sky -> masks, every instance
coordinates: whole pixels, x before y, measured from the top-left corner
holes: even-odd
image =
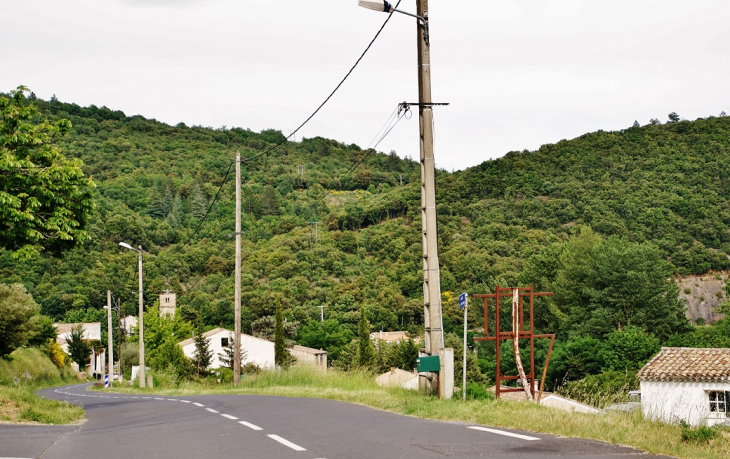
[[[618,130],[656,118],[663,122],[672,111],[689,120],[730,112],[730,48],[728,44],[730,1],[721,0],[429,0],[433,102],[451,103],[434,109],[436,166],[451,171],[474,166],[512,151],[530,150],[599,130]],[[296,129],[334,89],[369,43],[388,15],[358,7],[354,0],[4,0],[0,42],[0,93],[24,84],[46,101],[54,94],[60,101],[107,107],[173,124],[281,130],[286,136]],[[400,102],[417,102],[416,19],[396,13],[354,72],[325,107],[295,135],[295,140],[320,136],[367,148]],[[401,120],[378,146],[378,151],[419,159],[418,116]],[[402,0],[399,9],[415,13],[416,0]]]

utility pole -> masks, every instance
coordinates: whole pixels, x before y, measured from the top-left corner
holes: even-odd
[[[233,378],[234,386],[238,385],[240,381],[240,374],[241,352],[240,348],[241,342],[241,162],[240,151],[236,152],[236,185],[235,228],[235,278],[234,311],[234,373]]]
[[[324,320],[323,311],[326,306],[327,308],[327,305],[321,305],[317,307],[320,308],[321,312],[321,322],[325,321]]]
[[[139,388],[146,388],[145,364],[144,337],[143,315],[144,313],[143,300],[143,281],[142,258],[142,246],[138,245],[138,259],[139,281],[139,317],[138,321],[139,339]]]
[[[108,312],[107,317],[108,339],[108,367],[107,372],[110,389],[113,384],[113,344],[112,321],[112,306],[111,291],[107,290],[107,310]]]
[[[315,222],[309,222],[310,225],[314,225],[315,229],[315,244],[319,243],[318,242],[318,226],[319,222],[317,221],[313,221]]]
[[[430,60],[430,50],[428,34],[428,0],[417,0],[417,15],[424,19],[417,25],[418,45],[418,71],[421,181],[421,198],[423,247],[425,341],[426,353],[430,355],[439,355],[439,349],[443,347],[442,315],[441,306],[440,276],[438,256],[438,248],[435,189],[435,167],[433,141]]]
[[[402,174],[399,174],[400,187],[401,186],[403,185],[402,178]]]

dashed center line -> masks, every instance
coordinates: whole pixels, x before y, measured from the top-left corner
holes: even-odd
[[[190,401],[186,400],[179,400],[180,402],[185,403],[191,403]]]
[[[530,441],[541,440],[540,438],[523,435],[505,431],[478,426],[469,426],[468,428],[470,429],[484,431],[500,435],[512,437]]]
[[[244,421],[239,421],[239,424],[243,425],[252,429],[252,430],[259,431],[263,430],[262,428],[258,426],[248,422]]]
[[[210,408],[206,408],[206,410],[210,412],[215,414],[219,414],[220,412]]]
[[[229,419],[234,420],[238,420],[238,418],[234,416],[227,414],[221,414],[221,416],[226,418]]]
[[[204,407],[204,405],[196,402],[192,404],[199,407]]]
[[[271,434],[270,434],[266,436],[292,449],[296,451],[306,451],[306,449],[287,440],[277,435]]]

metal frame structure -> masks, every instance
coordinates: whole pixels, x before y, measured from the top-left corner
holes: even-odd
[[[502,389],[501,384],[502,380],[519,380],[521,376],[506,376],[502,374],[500,366],[500,349],[502,340],[530,339],[530,373],[525,375],[530,387],[530,393],[535,394],[536,388],[534,344],[537,338],[551,338],[536,401],[539,403],[541,398],[550,358],[555,340],[555,334],[534,334],[534,298],[540,296],[552,296],[553,292],[534,292],[532,285],[525,287],[518,287],[519,305],[519,328],[516,333],[515,330],[501,331],[500,326],[500,298],[510,297],[514,295],[515,288],[496,286],[494,294],[474,294],[473,298],[484,298],[484,316],[485,320],[484,337],[474,337],[473,341],[495,341],[496,351],[496,361],[495,384],[496,398],[499,399],[502,392],[521,392],[525,388],[514,388]],[[489,334],[489,298],[494,299],[494,319],[493,323],[494,335]],[[529,300],[529,314],[527,319],[530,327],[525,331],[524,302],[525,297]]]

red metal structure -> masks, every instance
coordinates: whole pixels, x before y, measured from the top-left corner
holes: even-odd
[[[474,294],[473,298],[484,298],[484,316],[485,320],[484,337],[474,337],[473,341],[495,341],[496,351],[496,371],[495,381],[496,398],[499,399],[502,392],[519,392],[524,391],[532,395],[533,399],[536,391],[535,361],[534,348],[535,338],[547,338],[551,339],[536,400],[539,404],[541,397],[544,383],[555,338],[555,334],[534,334],[534,298],[540,296],[552,296],[553,292],[534,292],[532,284],[528,287],[508,288],[495,287],[495,294]],[[512,388],[502,389],[501,384],[502,380],[520,380],[522,376],[506,376],[502,374],[500,366],[500,353],[501,341],[506,340],[518,341],[520,339],[530,339],[530,373],[524,375],[529,385],[529,391],[524,388]],[[516,289],[519,300],[519,324],[517,330],[501,331],[500,326],[500,298],[513,297]],[[494,299],[494,314],[493,327],[494,335],[490,335],[489,328],[489,299]],[[529,327],[525,330],[524,299],[528,300],[529,308],[527,320]]]

